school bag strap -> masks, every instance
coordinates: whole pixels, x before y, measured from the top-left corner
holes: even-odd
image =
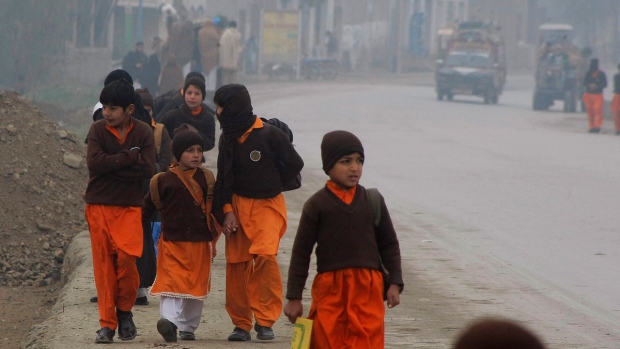
[[[149,188],[151,199],[157,209],[157,210],[161,210],[163,207],[159,193],[158,183],[159,181],[159,177],[164,173],[162,172],[156,174],[151,178]]]
[[[378,246],[378,235],[379,233],[378,228],[381,218],[381,199],[380,194],[377,188],[367,188],[366,191],[366,195],[369,202],[370,209],[373,215],[373,222],[375,233],[375,237]],[[380,259],[382,278],[383,276],[383,297],[384,301],[387,300],[387,291],[390,285],[389,282],[389,272]]]
[[[155,146],[156,150],[156,154],[159,155],[161,151],[162,138],[163,128],[164,130],[164,125],[160,123],[159,123],[155,125],[154,132]]]
[[[381,203],[380,194],[377,188],[366,188],[367,195],[370,205],[371,212],[373,213],[373,220],[375,228],[379,225],[381,218]]]
[[[160,197],[158,184],[160,176],[165,172],[161,172],[156,174],[151,178],[149,190],[151,195],[151,199],[158,210],[160,210],[164,207]],[[206,196],[207,204],[212,204],[213,200],[214,193],[215,179],[213,172],[203,167],[198,167],[204,175],[207,183],[207,194]]]

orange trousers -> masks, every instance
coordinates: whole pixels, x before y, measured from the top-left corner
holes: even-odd
[[[600,129],[602,125],[603,121],[603,109],[604,101],[603,94],[599,94],[585,93],[582,98],[585,106],[589,124],[589,129]]]
[[[95,284],[96,284],[101,328],[108,327],[114,331],[118,325],[116,309],[123,311],[131,311],[136,298],[140,282],[136,261],[136,254],[140,255],[142,251],[142,236],[141,211],[140,207],[118,207],[87,204],[85,210],[90,232]],[[137,241],[136,236],[140,237],[140,242],[134,246],[133,241]],[[124,249],[118,246],[125,246],[129,247]]]
[[[251,330],[254,316],[257,323],[262,326],[271,327],[281,315],[283,306],[282,280],[276,255],[258,255],[249,261],[236,263],[226,263],[226,309],[234,325],[247,331]]]
[[[311,338],[311,349],[384,349],[384,326],[385,306],[383,300],[383,279],[381,271],[363,268],[348,268],[316,274],[312,287],[312,301],[308,318],[314,320]]]
[[[611,105],[611,109],[613,117],[615,130],[616,132],[620,132],[620,93],[614,93],[613,96]]]

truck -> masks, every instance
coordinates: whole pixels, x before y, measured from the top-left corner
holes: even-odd
[[[441,101],[445,98],[452,101],[454,94],[481,96],[485,104],[496,104],[499,97],[502,93],[506,78],[505,46],[500,35],[500,27],[490,22],[472,21],[474,22],[463,22],[454,27],[441,28],[438,33],[438,46],[435,75],[437,99]]]
[[[589,49],[580,50],[573,42],[573,27],[567,24],[559,23],[542,24],[538,29],[538,48],[535,78],[535,88],[532,100],[532,110],[545,110],[554,105],[555,101],[563,101],[563,112],[576,112],[578,103],[583,92],[581,83],[587,67],[587,58],[589,54]]]

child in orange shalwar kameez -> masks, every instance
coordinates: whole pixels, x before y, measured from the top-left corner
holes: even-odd
[[[212,227],[210,209],[207,203],[208,183],[204,171],[210,171],[201,167],[203,152],[201,135],[190,125],[182,124],[176,131],[172,143],[173,154],[178,161],[173,162],[168,171],[162,174],[156,181],[161,205],[162,231],[158,246],[157,277],[149,293],[153,296],[160,296],[160,319],[157,324],[157,329],[166,342],[177,342],[177,329],[182,340],[195,340],[194,333],[200,323],[204,301],[208,296],[210,289],[211,275],[210,271],[214,245],[213,241],[218,235]],[[143,205],[144,217],[150,217],[155,210],[155,204],[153,200],[153,193],[149,191]]]
[[[389,272],[389,287],[387,291],[387,304],[390,309],[400,303],[399,294],[403,287],[399,243],[385,203],[381,196],[381,214],[379,223],[375,228],[374,217],[366,190],[360,183],[364,160],[364,149],[356,136],[346,131],[331,131],[324,136],[321,145],[323,169],[330,178],[325,186],[306,201],[295,238],[288,275],[285,314],[293,324],[303,313],[302,294],[306,282],[312,251],[316,244],[317,273],[312,286],[312,301],[308,318],[314,320],[311,338],[311,348],[324,349],[354,348],[359,349],[384,349],[384,321],[385,309],[383,301],[384,284],[381,263]]]

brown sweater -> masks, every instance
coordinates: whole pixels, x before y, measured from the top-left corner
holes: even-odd
[[[403,286],[399,243],[383,197],[381,197],[381,220],[377,229],[378,233],[375,237],[373,217],[367,197],[366,190],[363,186],[358,185],[352,204],[347,205],[326,187],[320,190],[307,200],[304,205],[293,247],[288,275],[286,299],[301,299],[307,277],[312,251],[316,243],[317,273],[349,268],[366,268],[380,270],[381,260],[390,274],[389,283]]]
[[[132,118],[134,126],[127,134],[124,142],[121,145],[115,135],[107,129],[105,120],[98,120],[92,124],[87,137],[87,152],[86,159],[89,172],[89,180],[84,198],[87,204],[92,204],[118,206],[142,206],[143,197],[142,186],[143,181],[152,177],[155,172],[156,164],[156,152],[152,127],[141,121]],[[139,151],[129,151],[134,147],[140,147]]]
[[[213,238],[208,229],[206,217],[201,207],[196,204],[190,192],[177,175],[170,171],[168,171],[160,176],[158,184],[160,197],[163,207],[161,211],[161,215],[163,238],[166,241],[189,241],[193,242],[206,241],[211,241]],[[155,212],[156,208],[151,198],[150,191],[144,199],[143,210],[143,216],[145,219],[149,217]],[[193,178],[201,187],[205,196],[207,192],[207,184],[204,173],[199,169],[194,172]]]

